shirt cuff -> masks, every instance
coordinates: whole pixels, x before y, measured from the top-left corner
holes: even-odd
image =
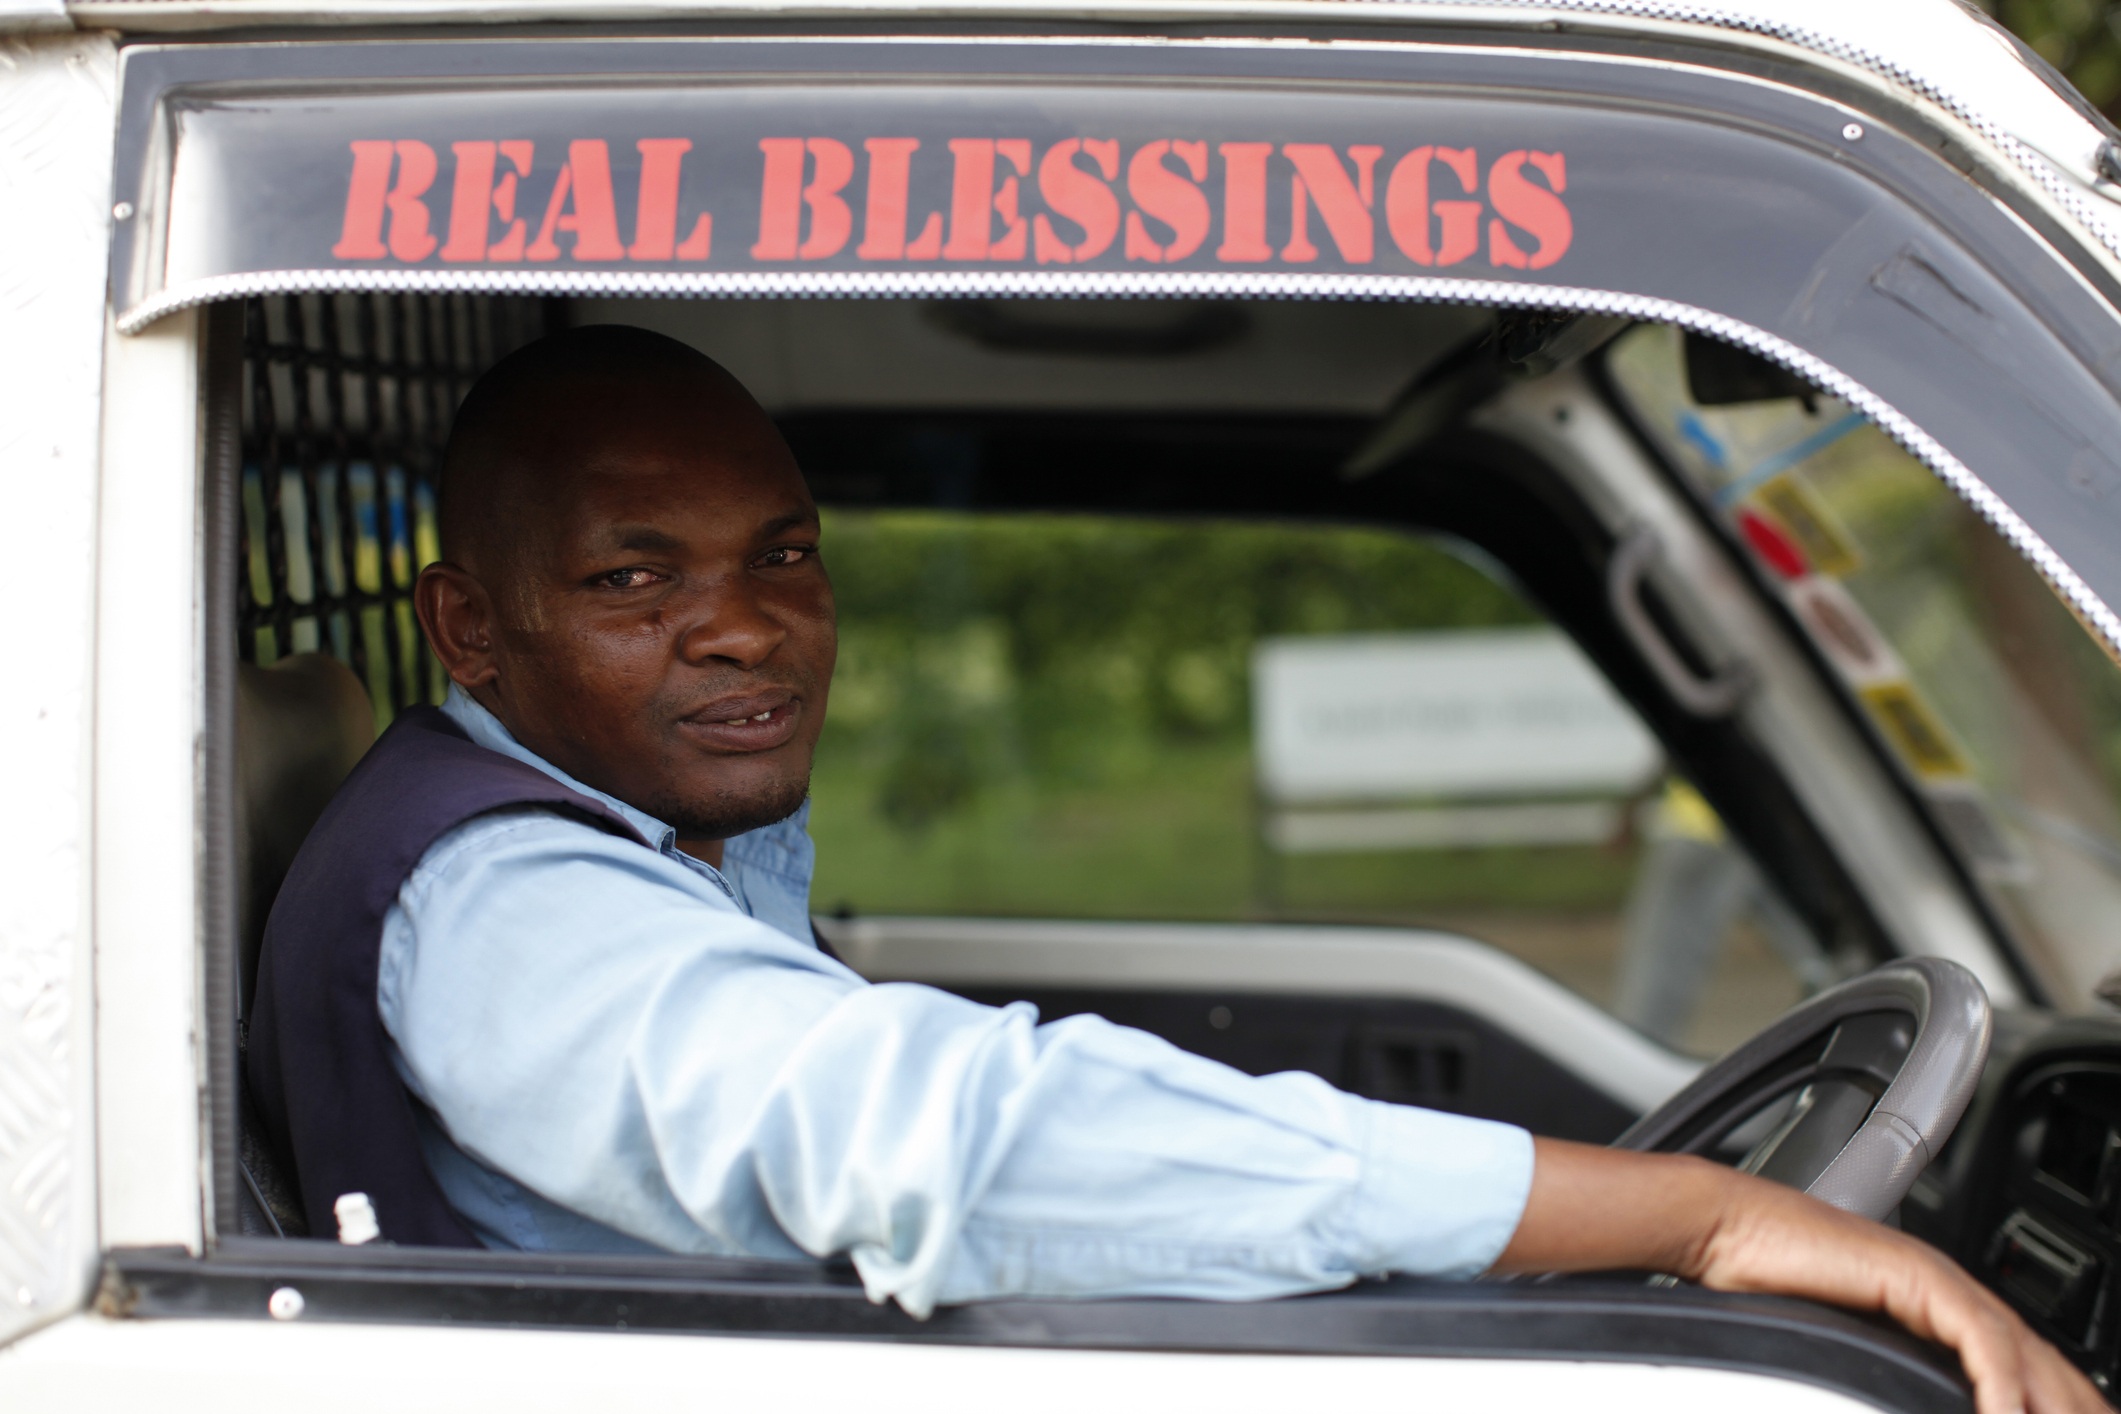
[[[1532,1136],[1515,1125],[1372,1101],[1355,1101],[1368,1109],[1368,1134],[1362,1176],[1345,1212],[1346,1253],[1358,1270],[1371,1273],[1398,1272],[1460,1279],[1474,1277],[1494,1265],[1515,1231],[1529,1196],[1533,1167]]]

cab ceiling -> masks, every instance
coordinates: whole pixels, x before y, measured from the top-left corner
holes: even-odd
[[[1466,306],[1276,301],[1088,300],[866,301],[585,299],[568,306],[570,324],[624,323],[656,330],[689,343],[728,367],[775,414],[845,410],[1218,413],[1375,417],[1437,360],[1492,327],[1492,312]]]

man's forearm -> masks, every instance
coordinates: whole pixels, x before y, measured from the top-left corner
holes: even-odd
[[[1544,1139],[1536,1141],[1534,1176],[1524,1215],[1493,1270],[1503,1272],[1639,1269],[1671,1273],[1719,1290],[1777,1293],[1885,1313],[1918,1335],[1954,1347],[1974,1383],[1979,1414],[2074,1414],[2107,1408],[2084,1378],[2000,1301],[1941,1253],[1897,1231],[1837,1210],[1794,1190],[1691,1157],[1632,1153]]]
[[[1518,1229],[1493,1269],[1498,1273],[1637,1269],[1695,1277],[1703,1254],[1742,1186],[1735,1171],[1696,1158],[1643,1154],[1548,1139],[1536,1139],[1533,1185]]]

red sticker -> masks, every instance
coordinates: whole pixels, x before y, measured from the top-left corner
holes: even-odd
[[[1794,580],[1805,576],[1809,568],[1801,550],[1781,529],[1750,509],[1739,511],[1738,523],[1741,534],[1757,555],[1773,570],[1786,579]]]

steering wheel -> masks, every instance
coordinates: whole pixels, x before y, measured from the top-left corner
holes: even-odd
[[[1801,1004],[1718,1061],[1615,1141],[1614,1148],[1699,1154],[1751,1141],[1739,1169],[1794,1186],[1844,1210],[1879,1220],[1891,1212],[1948,1139],[1971,1097],[1986,1058],[1991,1037],[1991,1010],[1984,988],[1967,968],[1939,958],[1898,960],[1836,986]]]

